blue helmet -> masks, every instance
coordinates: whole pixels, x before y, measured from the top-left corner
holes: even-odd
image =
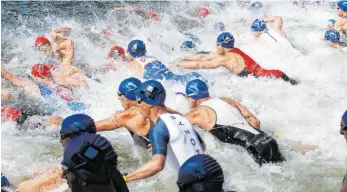
[[[84,114],[75,114],[65,118],[62,123],[60,132],[61,136],[61,139],[63,139],[67,137],[73,137],[77,135],[79,135],[85,132],[94,133],[96,133],[96,128],[94,120],[89,116]]]
[[[347,110],[346,110],[342,117],[342,121],[346,124],[347,124]]]
[[[123,95],[128,99],[134,101],[136,101],[136,89],[141,85],[141,81],[139,79],[132,77],[124,80],[120,83],[118,91],[119,91],[118,95],[120,96]]]
[[[130,55],[136,58],[140,57],[145,56],[146,52],[146,47],[143,41],[139,40],[132,40],[128,45],[128,46],[127,50]]]
[[[184,51],[188,52],[190,51],[194,51],[196,50],[196,46],[194,42],[192,41],[185,41],[185,43],[184,41],[180,47],[181,50]]]
[[[260,2],[255,2],[251,4],[251,9],[259,9],[263,7],[263,4]]]
[[[234,42],[235,42],[234,38],[232,34],[228,32],[224,32],[222,33],[218,36],[217,41],[216,40],[217,45],[221,45],[224,48],[233,48],[234,46]]]
[[[199,79],[196,79],[189,82],[188,83],[186,87],[186,96],[195,99],[202,99],[208,97],[209,97],[209,92],[207,84],[203,81]]]
[[[148,104],[148,105],[159,106],[164,106],[165,101],[166,97],[166,93],[165,89],[161,83],[157,81],[153,80],[149,80],[141,84],[141,86],[137,89],[136,94],[137,99],[138,103],[141,103],[142,101]]]
[[[342,11],[347,12],[347,0],[341,0],[337,3],[338,9],[339,7]]]
[[[224,23],[219,21],[220,22],[216,22],[213,26],[213,28],[221,31],[225,31],[225,24]]]
[[[340,38],[340,35],[338,31],[334,29],[333,29],[326,31],[325,35],[325,39],[334,43],[339,42]]]
[[[266,25],[265,22],[259,19],[257,19],[252,23],[251,28],[251,30],[255,32],[260,32],[265,30],[266,29]]]

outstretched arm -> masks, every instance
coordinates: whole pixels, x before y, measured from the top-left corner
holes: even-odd
[[[283,22],[283,18],[280,16],[276,16],[272,17],[269,17],[264,19],[264,22],[267,23],[274,23],[277,31],[280,32],[282,32]]]
[[[124,113],[122,112],[117,112],[117,113],[106,119],[98,121],[95,123],[97,132],[102,131],[108,131],[116,129],[124,126],[125,125],[123,121],[124,117]]]
[[[259,128],[260,126],[260,122],[258,118],[257,118],[243,106],[238,102],[230,98],[224,97],[223,96],[222,100],[228,103],[239,110],[244,117],[251,126],[255,128]]]
[[[2,67],[1,72],[1,77],[9,81],[14,85],[21,88],[27,93],[34,97],[35,98],[40,98],[41,96],[40,90],[36,83],[28,79],[21,77],[19,77],[5,70],[4,67]]]
[[[187,61],[177,62],[176,65],[179,66],[189,69],[214,69],[223,66],[224,64],[223,60],[213,59],[215,60],[203,61]]]

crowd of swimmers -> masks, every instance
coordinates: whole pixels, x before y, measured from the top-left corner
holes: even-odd
[[[8,84],[2,85],[1,96],[2,103],[1,110],[2,122],[15,121],[21,126],[30,115],[48,116],[50,117],[36,126],[42,129],[52,125],[60,127],[60,142],[63,147],[63,154],[62,168],[51,168],[45,177],[22,182],[17,190],[22,192],[53,188],[62,184],[62,178],[66,179],[71,191],[129,191],[126,183],[147,178],[159,173],[167,166],[178,176],[177,185],[180,191],[223,191],[224,176],[222,168],[214,158],[204,153],[207,146],[193,126],[209,132],[221,142],[242,146],[260,166],[267,163],[279,163],[285,161],[275,138],[260,128],[260,120],[244,106],[233,98],[225,97],[211,97],[209,89],[211,85],[208,79],[196,72],[181,74],[175,74],[162,62],[150,54],[147,47],[150,41],[136,39],[129,42],[126,50],[118,45],[113,46],[108,53],[109,62],[96,68],[74,66],[74,41],[69,38],[72,29],[68,27],[61,27],[49,33],[51,40],[43,36],[37,38],[34,44],[37,49],[47,55],[50,63],[33,65],[30,74],[15,75],[2,67],[1,76]],[[169,65],[189,69],[212,69],[223,67],[233,74],[242,77],[253,76],[280,79],[295,86],[301,82],[280,70],[264,68],[245,52],[235,46],[236,40],[232,33],[225,31],[224,22],[216,21],[213,27],[221,32],[216,38],[216,51],[212,52],[197,50],[201,40],[193,34],[185,33],[187,39],[180,47],[181,51],[192,55],[174,59]],[[95,121],[91,116],[80,113],[90,106],[80,101],[79,89],[88,89],[92,83],[101,83],[100,79],[94,78],[94,74],[117,70],[121,66],[125,66],[133,72],[134,76],[121,81],[118,90],[118,97],[124,109],[103,120]],[[117,167],[117,154],[108,139],[96,133],[113,130],[126,127],[136,144],[152,152],[152,158],[136,170],[128,173],[121,172]],[[278,16],[255,19],[251,25],[251,30],[260,43],[279,43],[284,49],[291,49],[298,54],[302,54],[288,39],[282,29],[283,18]],[[342,42],[340,36],[347,33],[347,0],[342,0],[337,3],[337,14],[340,18],[336,20],[331,19],[324,37],[335,48],[341,51],[346,51],[346,44]],[[183,115],[164,104],[168,93],[160,81],[165,80],[185,84],[185,93],[176,93],[184,96],[189,103],[190,111]],[[108,15],[118,11],[133,11],[144,19],[160,22],[157,12],[135,8],[113,8]],[[342,117],[340,132],[347,139],[347,110]],[[71,110],[75,114],[65,118],[54,115],[61,109]],[[196,10],[197,15],[205,19],[212,13],[206,8]],[[259,10],[264,5],[258,1],[250,5],[251,9]],[[11,186],[6,177],[2,175],[1,183],[4,188]],[[340,192],[347,192],[347,182],[345,178]],[[112,30],[106,27],[103,32],[107,36],[112,36]],[[24,95],[26,104],[15,98]],[[19,88],[22,92],[15,95],[14,88]]]

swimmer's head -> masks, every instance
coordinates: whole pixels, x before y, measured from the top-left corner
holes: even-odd
[[[252,32],[262,32],[266,30],[266,23],[263,21],[259,19],[257,19],[252,23],[251,28]]]
[[[341,130],[340,128],[340,133],[342,136],[343,134],[346,140],[347,143],[347,110],[346,110],[342,117],[340,125]]]
[[[217,54],[221,55],[224,54],[225,54],[225,52],[224,48],[228,48],[226,49],[233,48],[234,46],[235,40],[232,34],[228,32],[222,32],[217,38],[216,44]]]
[[[161,107],[165,106],[166,92],[165,88],[163,86],[160,82],[154,80],[150,80],[141,84],[139,88],[136,91],[137,102],[143,111],[145,116],[149,116],[150,112],[151,107]]]
[[[213,28],[216,30],[222,31],[225,31],[225,24],[222,22],[219,21],[217,22],[213,25]]]
[[[211,95],[209,95],[209,90],[207,84],[203,81],[199,79],[197,79],[190,81],[186,86],[186,91],[185,93],[189,103],[190,107],[192,108],[197,106],[196,100],[207,98]]]
[[[141,57],[146,55],[146,47],[143,41],[139,40],[132,40],[128,45],[127,52],[129,53],[130,57],[130,59]]]
[[[345,17],[347,14],[347,0],[340,0],[337,4],[337,12],[338,16],[343,17]]]
[[[263,6],[264,5],[260,2],[254,2],[252,3],[250,8],[253,10],[258,10],[262,8]]]
[[[119,86],[118,91],[118,95],[124,109],[126,109],[136,105],[136,91],[138,87],[142,84],[140,80],[132,77],[133,78],[128,78],[122,81]]]
[[[35,47],[44,52],[48,54],[50,53],[52,48],[51,45],[50,41],[46,38],[43,36],[38,37],[35,41]]]
[[[82,134],[86,132],[91,133],[96,133],[96,128],[94,120],[89,116],[84,114],[75,114],[65,118],[62,122],[60,132],[60,141],[64,147],[65,147],[69,140],[72,138]]]
[[[196,12],[198,16],[205,17],[208,15],[209,15],[209,10],[206,8],[201,8],[196,11]]]
[[[335,43],[339,42],[340,38],[340,35],[338,31],[334,29],[332,29],[327,31],[326,32],[324,38],[329,41],[333,43]]]
[[[53,65],[39,64],[35,64],[32,68],[31,73],[33,76],[39,79],[49,79],[51,78],[51,74],[50,71],[55,68],[54,67]]]
[[[123,48],[119,46],[115,45],[117,46],[113,46],[109,52],[108,57],[111,58],[116,59],[120,59],[124,58],[125,54],[125,52]]]
[[[181,51],[186,52],[196,52],[197,48],[196,50],[196,46],[194,42],[192,41],[185,41],[185,43],[184,41],[180,47]]]

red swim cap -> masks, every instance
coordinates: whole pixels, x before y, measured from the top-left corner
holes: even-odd
[[[155,11],[151,10],[147,12],[149,13],[147,14],[149,14],[151,18],[158,19],[158,15]]]
[[[32,68],[31,73],[34,77],[45,78],[49,76],[50,74],[50,70],[55,68],[54,67],[53,65],[37,64],[35,64]]]
[[[125,53],[124,49],[121,47],[117,45],[115,46],[113,46],[110,51],[108,55],[109,58],[116,58],[120,56],[123,56]]]
[[[50,41],[46,38],[42,36],[40,37],[38,37],[35,42],[35,46],[38,47],[42,44],[47,44],[51,45]]]
[[[200,16],[205,17],[209,14],[209,10],[206,8],[201,8],[197,10],[196,13]]]
[[[2,105],[1,110],[1,121],[4,122],[10,120],[15,121],[19,118],[21,114],[21,110],[13,107],[8,107],[4,106],[4,108]]]

